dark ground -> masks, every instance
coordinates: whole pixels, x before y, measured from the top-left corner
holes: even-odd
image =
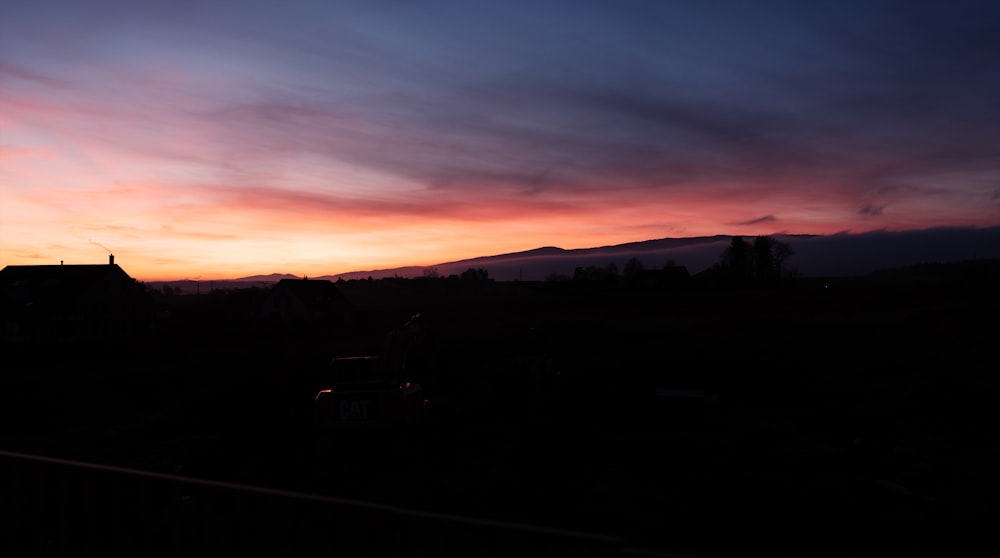
[[[2,449],[306,492],[390,503],[404,507],[624,536],[635,545],[706,555],[756,548],[743,534],[774,544],[812,534],[800,555],[875,555],[877,550],[939,549],[962,543],[951,531],[986,525],[996,506],[998,458],[994,415],[999,397],[996,360],[1000,292],[995,284],[843,280],[828,282],[802,280],[779,289],[698,288],[643,290],[502,284],[473,292],[389,291],[362,284],[343,291],[364,313],[354,325],[278,332],[261,328],[232,307],[190,304],[173,306],[171,320],[157,337],[139,343],[27,351],[11,347],[4,370]],[[333,357],[377,352],[387,332],[420,311],[433,331],[441,377],[427,386],[435,413],[429,425],[371,437],[321,436],[312,430],[311,405],[319,375]],[[704,398],[657,397],[657,388],[703,389]],[[862,532],[880,536],[874,546],[850,547]]]

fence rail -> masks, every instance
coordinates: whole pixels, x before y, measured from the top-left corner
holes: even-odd
[[[629,549],[621,537],[429,512],[369,502],[186,477],[0,450],[0,484],[3,516],[9,518],[0,528],[0,556],[80,556],[84,555],[150,557],[251,554],[270,556],[420,557],[425,556],[608,556],[651,554],[640,549]]]

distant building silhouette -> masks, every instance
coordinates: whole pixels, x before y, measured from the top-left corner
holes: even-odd
[[[305,325],[331,325],[345,323],[351,316],[352,306],[348,299],[343,295],[333,282],[326,280],[302,279],[281,279],[271,290],[261,304],[261,316],[264,320],[286,326]]]
[[[153,311],[151,299],[140,284],[115,263],[111,254],[108,264],[66,265],[11,265],[0,270],[0,334],[4,343],[21,344],[69,344],[143,335],[151,332]]]

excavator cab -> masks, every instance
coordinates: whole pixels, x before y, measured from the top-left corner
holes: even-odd
[[[420,380],[423,375],[416,373],[424,368],[426,350],[422,345],[421,330],[414,321],[419,315],[406,323],[403,327],[388,334],[382,355],[365,355],[334,358],[329,369],[322,375],[321,388],[314,400],[315,427],[323,431],[346,431],[392,429],[422,422],[429,417],[430,404]]]

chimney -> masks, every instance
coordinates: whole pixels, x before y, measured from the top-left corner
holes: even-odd
[[[109,254],[109,265],[114,265],[114,256],[113,254]]]

